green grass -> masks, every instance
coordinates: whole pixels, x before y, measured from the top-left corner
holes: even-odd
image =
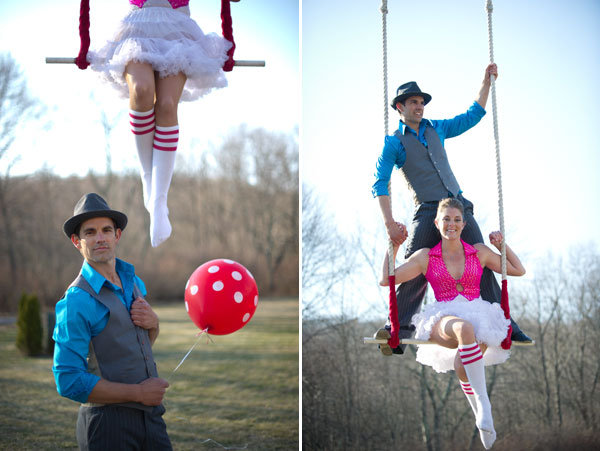
[[[161,333],[153,348],[160,376],[171,382],[164,401],[167,411],[164,417],[175,450],[222,449],[215,442],[229,448],[297,450],[299,437],[298,360],[298,300],[261,300],[255,315],[248,325],[239,331],[225,336],[212,336],[212,343],[203,337],[180,368],[173,374],[173,370],[197,339],[198,330],[188,317],[182,304],[167,304],[154,307],[161,320]],[[21,356],[15,347],[16,325],[0,325],[0,449],[76,449],[75,430],[78,404],[57,394],[51,369],[51,357],[30,358]]]

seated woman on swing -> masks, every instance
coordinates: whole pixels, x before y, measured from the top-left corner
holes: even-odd
[[[412,321],[415,326],[415,338],[421,340],[431,340],[440,346],[423,345],[418,347],[416,361],[431,366],[438,372],[456,371],[462,388],[474,412],[481,439],[486,449],[491,447],[496,438],[491,409],[485,382],[485,366],[501,363],[508,359],[511,351],[502,349],[500,345],[506,336],[510,324],[499,304],[483,301],[480,296],[479,285],[484,266],[501,274],[501,257],[481,242],[472,246],[461,240],[461,232],[465,226],[462,203],[453,197],[439,201],[435,224],[441,235],[441,242],[432,249],[425,248],[416,252],[403,264],[395,269],[395,283],[405,282],[423,273],[432,287],[437,301],[425,306],[423,311],[414,315]],[[507,275],[521,276],[526,273],[517,255],[506,245]],[[501,232],[491,232],[490,242],[500,251],[503,238]],[[385,256],[380,285],[388,286],[388,256]],[[394,258],[399,249],[394,246]]]

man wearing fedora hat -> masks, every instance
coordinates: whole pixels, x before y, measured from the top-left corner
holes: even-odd
[[[145,285],[135,273],[134,266],[116,257],[116,247],[127,224],[127,215],[111,209],[99,194],[91,193],[83,196],[75,206],[73,216],[64,223],[63,231],[84,258],[80,273],[56,306],[55,346],[53,370],[59,394],[80,403],[76,432],[79,448],[86,450],[134,449],[172,450],[162,415],[166,411],[161,403],[168,384],[166,380],[159,378],[151,347],[159,333],[158,317],[144,298],[146,294]]]
[[[412,233],[408,240],[405,255],[407,259],[420,248],[433,248],[440,240],[439,232],[433,224],[439,201],[444,198],[457,197],[465,206],[465,227],[461,236],[468,244],[483,243],[483,236],[473,216],[473,204],[464,197],[450,166],[444,146],[444,140],[460,135],[476,125],[484,115],[492,77],[498,75],[496,64],[488,64],[483,81],[476,100],[465,113],[448,120],[424,120],[424,107],[430,102],[432,97],[420,89],[416,82],[412,81],[399,86],[391,106],[401,115],[399,127],[392,136],[386,136],[383,150],[377,162],[375,177],[372,193],[378,200],[389,237],[395,244],[401,244],[407,237],[406,227],[394,220],[390,204],[388,185],[394,165],[399,168],[407,182],[415,203],[415,209],[412,225]],[[396,291],[400,326],[400,338],[409,338],[412,334],[411,318],[420,307],[428,284],[423,275],[399,285]],[[501,290],[492,272],[486,268],[481,279],[481,297],[491,302],[500,302]],[[513,341],[530,342],[533,341],[523,333],[515,322],[511,320]],[[406,344],[392,350],[390,345],[380,345],[383,355],[402,354]],[[388,325],[375,333],[376,338],[389,338],[389,318]]]

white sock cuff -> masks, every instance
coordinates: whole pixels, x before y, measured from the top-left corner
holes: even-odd
[[[475,362],[483,358],[483,355],[479,346],[477,342],[472,344],[464,345],[458,347],[459,354],[463,365],[467,365]]]
[[[179,126],[177,123],[176,125],[170,126],[156,126],[156,129],[159,131],[163,132],[167,132],[179,130]]]
[[[154,138],[154,149],[161,151],[175,151],[177,150],[179,135],[179,125],[166,127],[160,126],[156,126]]]
[[[134,134],[146,134],[154,130],[155,126],[154,109],[146,112],[137,112],[129,109],[129,116],[131,129]]]

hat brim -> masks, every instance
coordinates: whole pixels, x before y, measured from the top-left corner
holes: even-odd
[[[67,237],[70,238],[80,224],[87,220],[98,217],[107,217],[113,219],[118,229],[124,230],[127,224],[128,220],[126,215],[116,210],[95,210],[97,211],[86,212],[72,217],[65,222],[63,226],[63,230]]]
[[[410,97],[417,96],[423,97],[424,101],[424,105],[426,105],[430,102],[432,98],[429,94],[423,92],[421,93],[408,93],[402,94],[394,98],[393,102],[391,103],[391,107],[395,110],[397,110],[397,106],[396,108],[397,103],[401,102],[406,99]]]

